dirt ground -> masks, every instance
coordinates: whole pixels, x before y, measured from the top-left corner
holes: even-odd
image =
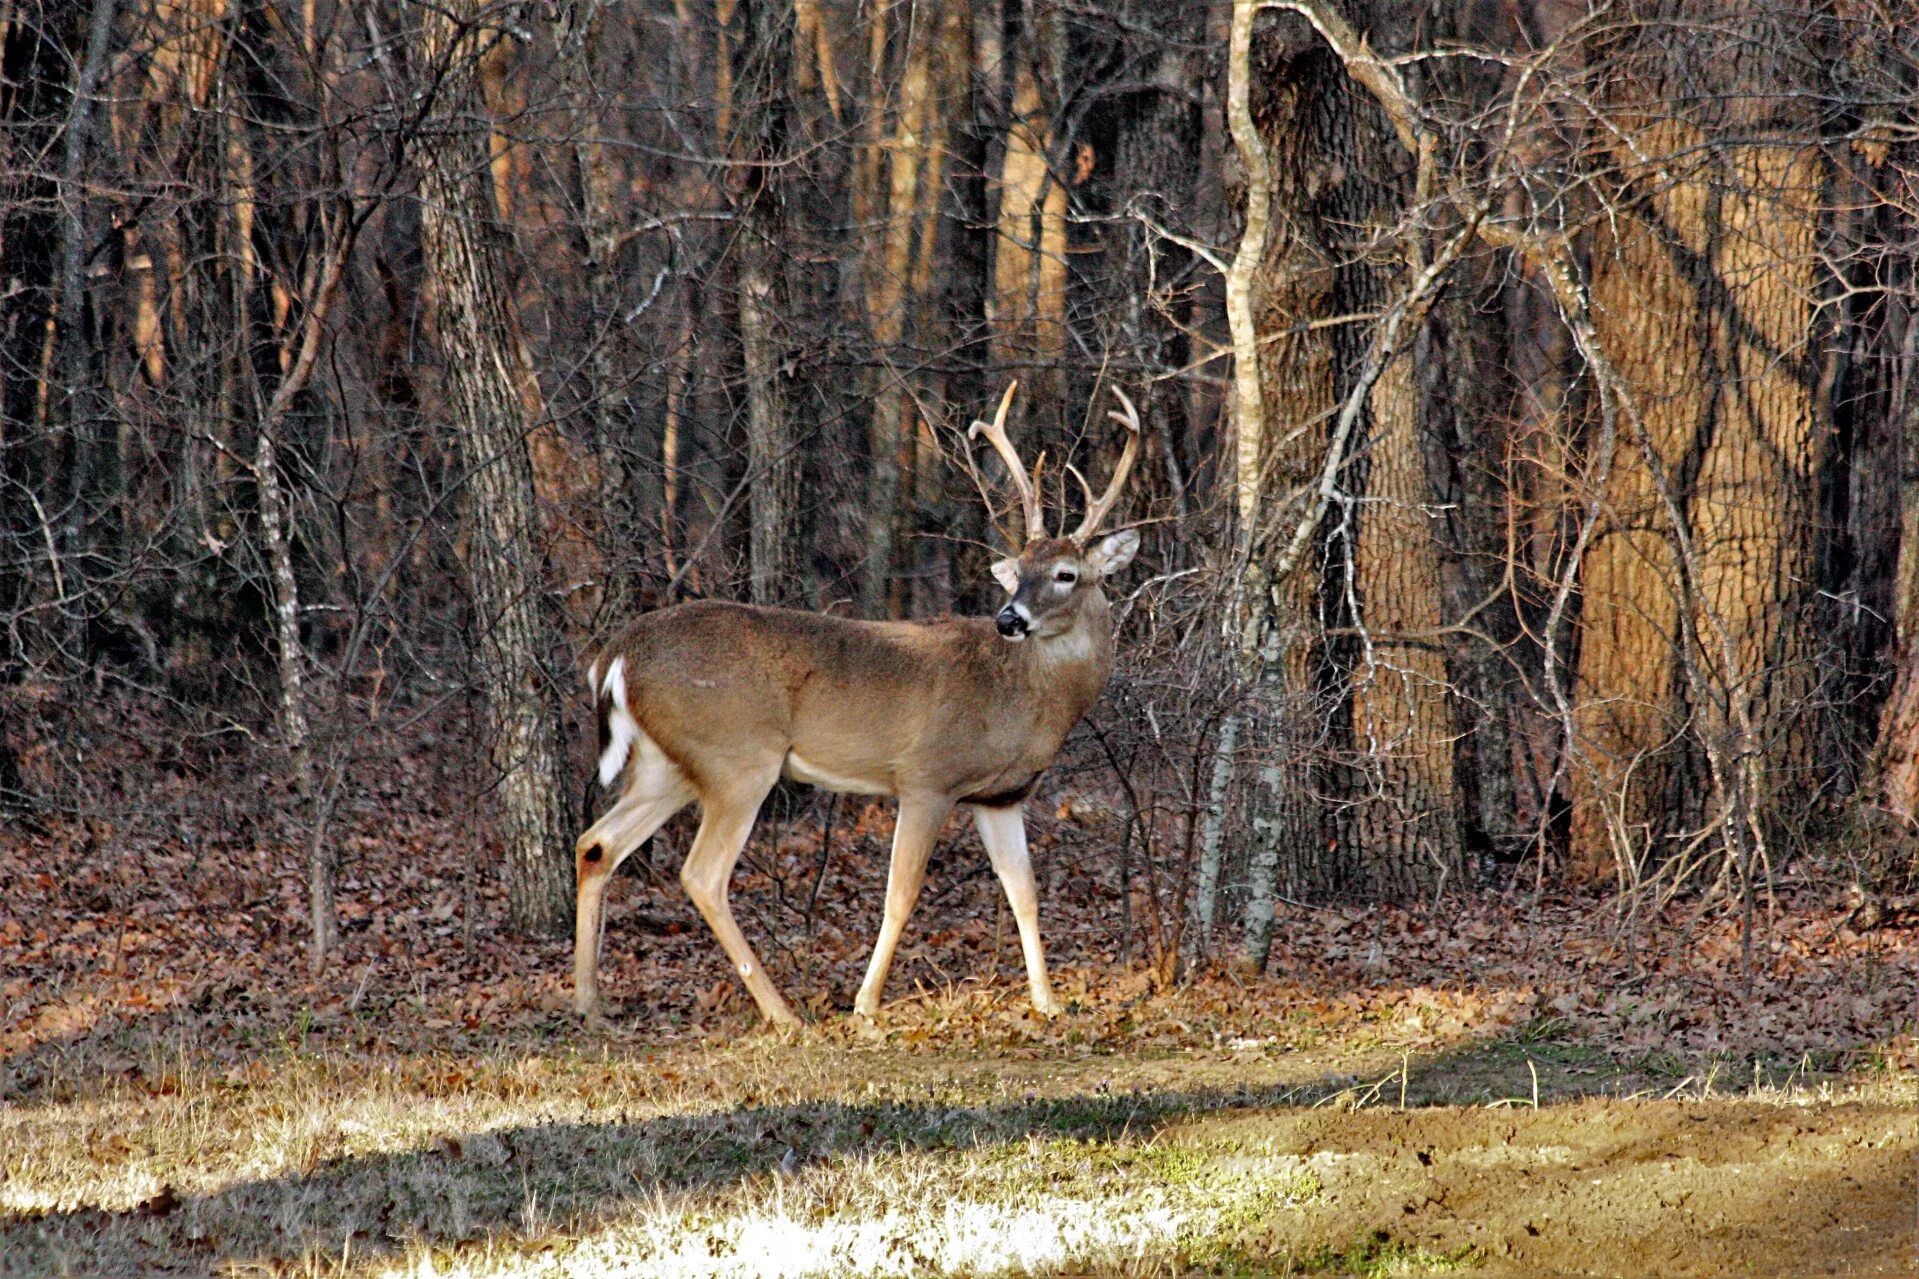
[[[1919,1276],[1919,1111],[1909,1086],[1851,1089],[1750,1086],[1723,1093],[1711,1080],[1655,1081],[1569,1046],[1499,1044],[1393,1062],[1379,1053],[1231,1056],[1188,1054],[1154,1060],[1038,1060],[990,1066],[1002,1092],[1024,1087],[1038,1096],[1171,1089],[1232,1091],[1246,1100],[1158,1126],[1147,1140],[1233,1162],[1273,1155],[1296,1157],[1323,1188],[1309,1203],[1237,1242],[1224,1272],[1470,1273],[1491,1276]]]
[[[1543,1108],[1275,1112],[1206,1125],[1206,1138],[1297,1152],[1318,1171],[1326,1198],[1312,1232],[1337,1239],[1380,1232],[1384,1238],[1446,1257],[1470,1248],[1475,1272],[1491,1275],[1905,1275],[1919,1272],[1919,1118],[1911,1109],[1872,1105],[1762,1105],[1746,1102],[1593,1101]]]

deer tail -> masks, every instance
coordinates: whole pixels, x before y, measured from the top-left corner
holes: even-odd
[[[624,656],[614,656],[603,677],[599,677],[597,661],[588,675],[595,694],[599,750],[598,779],[603,788],[610,787],[620,775],[640,734],[640,728],[628,705]]]

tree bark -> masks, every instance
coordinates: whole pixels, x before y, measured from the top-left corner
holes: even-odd
[[[532,377],[512,323],[513,299],[505,290],[486,131],[462,128],[461,118],[477,115],[474,62],[504,31],[475,23],[478,4],[420,10],[422,64],[447,69],[440,91],[447,108],[444,132],[421,143],[417,155],[422,187],[422,249],[431,278],[447,408],[454,420],[458,452],[465,471],[468,521],[465,561],[476,614],[482,699],[486,710],[508,888],[509,922],[518,929],[548,935],[564,934],[571,919],[568,790],[557,683],[547,671],[553,641],[541,601],[540,529],[522,384]]]
[[[1283,882],[1304,894],[1402,899],[1461,882],[1463,871],[1447,665],[1432,636],[1445,620],[1440,548],[1431,529],[1425,418],[1406,347],[1440,267],[1429,266],[1421,240],[1399,240],[1401,265],[1378,265],[1369,240],[1392,244],[1399,201],[1414,195],[1391,123],[1307,23],[1289,14],[1252,34],[1250,5],[1235,7],[1232,74],[1257,63],[1264,79],[1245,88],[1229,86],[1229,119],[1249,172],[1248,191],[1271,190],[1270,229],[1249,299],[1259,351],[1259,413],[1244,415],[1274,442],[1240,426],[1236,486],[1248,551],[1245,646],[1255,653],[1268,740],[1252,786],[1254,835],[1244,940],[1247,964],[1264,964],[1275,894]],[[1365,11],[1374,48],[1396,41],[1395,14]],[[1227,285],[1230,309],[1249,249],[1244,241]],[[1351,637],[1329,645],[1317,631],[1330,618]]]
[[[1814,545],[1814,484],[1829,412],[1820,395],[1812,342],[1816,332],[1818,203],[1825,170],[1807,121],[1756,106],[1755,85],[1792,82],[1785,59],[1753,54],[1789,40],[1775,16],[1753,16],[1734,49],[1634,47],[1634,74],[1620,78],[1616,114],[1634,125],[1611,146],[1616,181],[1593,253],[1593,302],[1596,333],[1631,392],[1637,419],[1610,467],[1606,522],[1587,555],[1581,625],[1579,737],[1587,766],[1575,773],[1571,858],[1576,875],[1634,882],[1698,830],[1720,828],[1731,845],[1748,842],[1727,823],[1783,830],[1803,809],[1813,733],[1805,697],[1813,683],[1808,591]],[[1709,138],[1730,129],[1779,140],[1710,148]],[[1690,116],[1666,103],[1699,90],[1702,75],[1711,90]]]
[[[1332,836],[1309,756],[1325,725],[1317,713],[1323,649],[1315,638],[1319,614],[1318,572],[1273,561],[1290,557],[1285,532],[1302,512],[1297,497],[1307,490],[1331,439],[1327,426],[1335,404],[1331,347],[1322,334],[1298,328],[1331,305],[1335,263],[1306,204],[1328,173],[1314,157],[1313,115],[1321,93],[1297,60],[1311,57],[1310,36],[1288,28],[1253,33],[1258,7],[1254,0],[1235,0],[1231,41],[1229,124],[1248,173],[1245,230],[1226,286],[1236,348],[1235,484],[1245,566],[1240,641],[1252,671],[1257,707],[1243,755],[1250,773],[1247,799],[1251,831],[1241,945],[1243,966],[1263,969],[1270,951],[1276,894],[1322,893],[1316,867]],[[1248,378],[1245,355],[1249,344],[1256,352]],[[1291,429],[1276,441],[1271,434],[1281,422]]]
[[[84,188],[100,83],[104,74],[117,8],[116,0],[93,0],[90,8],[84,56],[78,63],[67,124],[60,182],[63,219],[57,312],[58,361],[64,395],[60,416],[69,436],[69,488],[64,542],[71,589],[78,598],[64,613],[64,646],[70,663],[87,660],[83,618],[96,604],[86,596],[92,586],[105,579],[116,544],[114,505],[120,480],[117,429],[111,417],[98,363],[102,352],[87,330],[88,298],[83,269],[94,226],[93,201]]]
[[[1042,91],[1041,74],[1057,51],[1056,30],[1062,15],[1033,7],[1023,25],[1023,36],[1008,53],[1011,63],[1010,99],[999,184],[998,236],[995,241],[993,322],[999,364],[1023,370],[1028,409],[1060,411],[1064,387],[1058,371],[1067,338],[1065,315],[1067,271],[1066,187],[1052,168],[1057,141],[1050,105]]]
[[[792,9],[777,0],[741,0],[745,29],[734,74],[736,89],[734,155],[747,164],[738,244],[737,315],[746,381],[749,532],[749,594],[754,603],[783,604],[804,598],[793,547],[799,519],[799,465],[783,368],[781,325],[786,311],[780,254],[787,237],[784,185],[778,171],[785,145],[794,67]]]
[[[874,10],[868,90],[875,96],[863,171],[866,188],[858,201],[876,228],[870,239],[865,274],[865,304],[876,355],[869,435],[872,469],[867,517],[869,533],[862,587],[862,611],[871,618],[900,613],[896,577],[915,475],[910,427],[915,419],[902,346],[921,295],[915,284],[915,260],[931,248],[940,197],[940,152],[928,136],[937,126],[939,107],[932,77],[941,31],[925,7],[908,5],[902,30],[906,49],[895,95],[886,99],[885,16]]]

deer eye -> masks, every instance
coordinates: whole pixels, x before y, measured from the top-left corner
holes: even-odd
[[[1078,581],[1078,573],[1072,569],[1061,569],[1056,572],[1055,577],[1056,582],[1062,585],[1072,585]]]

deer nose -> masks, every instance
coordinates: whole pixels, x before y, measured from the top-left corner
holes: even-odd
[[[996,616],[996,626],[1000,635],[1009,640],[1023,639],[1030,629],[1029,621],[1015,605],[1009,603]]]

